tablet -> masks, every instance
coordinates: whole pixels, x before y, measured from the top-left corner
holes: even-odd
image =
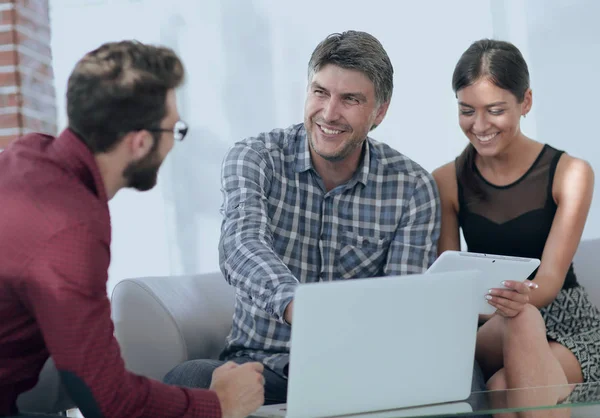
[[[480,314],[490,315],[494,313],[496,309],[486,301],[485,296],[491,288],[505,288],[501,283],[505,280],[522,281],[526,280],[540,265],[539,259],[517,257],[477,253],[454,251],[445,251],[439,256],[427,271],[426,273],[438,273],[467,270],[478,270],[481,274],[481,286],[477,293],[481,295],[481,305]]]

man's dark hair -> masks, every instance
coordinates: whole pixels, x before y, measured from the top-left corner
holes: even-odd
[[[183,64],[173,50],[165,47],[147,45],[136,41],[123,41],[107,43],[88,53],[77,63],[68,80],[67,95],[67,111],[69,128],[80,136],[93,153],[109,152],[128,132],[140,130],[157,128],[166,115],[166,96],[168,91],[177,87],[183,82],[184,74]]]
[[[315,48],[309,62],[308,69],[309,83],[314,74],[328,64],[333,64],[342,68],[352,70],[358,70],[367,76],[374,85],[376,99],[379,105],[391,100],[393,89],[393,66],[382,44],[373,36],[365,32],[351,30],[341,33],[334,33],[328,36]]]

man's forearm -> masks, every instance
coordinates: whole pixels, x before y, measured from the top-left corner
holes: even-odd
[[[241,227],[246,232],[239,232],[232,234],[223,235],[220,248],[221,256],[221,269],[227,281],[233,286],[241,290],[250,297],[256,306],[281,322],[285,322],[285,310],[294,295],[298,282],[289,269],[281,260],[274,251],[265,244],[265,238],[260,236],[258,232],[254,232],[258,226],[250,226],[246,223],[243,228],[239,222],[227,228],[231,231],[239,231]]]
[[[294,300],[290,301],[285,310],[284,314],[284,318],[287,323],[291,325],[292,324],[293,306],[293,301]]]

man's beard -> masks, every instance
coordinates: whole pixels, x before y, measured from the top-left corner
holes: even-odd
[[[307,128],[306,135],[311,149],[318,155],[322,158],[330,162],[337,162],[342,161],[358,148],[363,146],[364,140],[358,141],[352,137],[345,142],[343,148],[334,154],[325,154],[319,151],[317,147],[311,131]],[[312,121],[314,128],[319,129],[317,125]],[[350,130],[352,128],[346,128],[346,130]]]
[[[319,151],[316,146],[313,138],[311,134],[307,131],[307,136],[311,147],[314,152],[322,158],[330,162],[336,162],[344,160],[356,147],[355,145],[350,143],[346,143],[343,149],[338,152],[338,153],[331,155],[324,154]]]
[[[161,165],[161,161],[159,161],[157,150],[156,149],[141,160],[135,162],[131,162],[124,170],[123,175],[127,182],[127,187],[133,188],[139,191],[146,191],[151,189],[156,185],[157,181],[158,172]]]

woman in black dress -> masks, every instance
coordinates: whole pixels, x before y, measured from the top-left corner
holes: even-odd
[[[483,40],[473,43],[461,57],[454,70],[453,86],[458,102],[460,126],[469,141],[467,148],[453,161],[435,170],[434,175],[439,188],[442,204],[442,227],[438,252],[460,249],[460,228],[463,233],[469,251],[475,252],[537,258],[541,259],[540,268],[524,283],[507,280],[512,290],[494,290],[489,301],[497,310],[495,315],[481,319],[482,324],[478,333],[476,356],[491,389],[500,389],[597,381],[600,377],[600,313],[590,302],[585,289],[578,284],[572,262],[582,234],[592,199],[594,175],[589,163],[526,136],[520,130],[520,117],[525,117],[533,105],[527,65],[519,50],[508,42]]]

